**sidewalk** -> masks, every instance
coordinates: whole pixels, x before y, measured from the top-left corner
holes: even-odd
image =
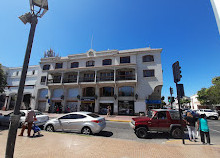
[[[138,116],[127,116],[113,115],[109,117],[108,117],[105,115],[99,115],[103,117],[108,121],[112,121],[121,122],[130,122],[132,118],[136,117]],[[65,114],[61,113],[61,114],[52,113],[43,113],[49,116],[51,118],[56,118],[61,116]],[[8,114],[8,113],[12,112],[12,110],[8,111],[4,111],[0,110],[0,114],[1,112],[4,116],[4,114]]]
[[[201,143],[191,143],[191,144],[187,141],[187,145],[182,145],[180,140],[167,142],[164,144],[159,144],[145,143],[133,141],[118,139],[101,137],[87,136],[77,134],[65,133],[60,133],[56,132],[52,133],[42,131],[43,136],[41,137],[29,138],[25,136],[23,137],[17,137],[16,142],[14,157],[17,158],[28,158],[32,157],[51,158],[116,158],[179,158],[218,158],[220,154],[220,145],[201,145]],[[0,157],[4,157],[7,138],[8,130],[0,131]],[[21,132],[19,128],[18,133]]]

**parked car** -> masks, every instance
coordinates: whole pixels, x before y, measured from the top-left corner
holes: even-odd
[[[44,126],[44,129],[47,131],[51,132],[58,131],[75,132],[84,134],[88,135],[96,133],[98,133],[103,130],[106,126],[105,118],[93,113],[89,112],[71,112],[73,113],[69,113],[57,118],[49,120]]]
[[[181,138],[181,125],[179,116],[179,112],[175,110],[163,109],[152,109],[148,114],[148,116],[132,118],[132,122],[131,120],[130,125],[134,130],[136,135],[140,138],[146,138],[148,134],[148,132],[168,132],[175,138]],[[185,129],[186,125],[184,121],[182,121],[184,129]]]
[[[219,114],[218,113],[213,111],[210,109],[200,109],[196,112],[199,113],[201,116],[201,114],[205,114],[207,118],[218,120],[219,116]]]
[[[49,116],[45,115],[39,111],[35,110],[34,111],[36,115],[37,121],[35,121],[35,124],[38,126],[42,126],[49,120]],[[9,126],[10,121],[10,117],[13,113],[12,111],[11,113],[4,115],[0,115],[0,125],[3,126]],[[23,122],[24,124],[28,111],[29,110],[20,110],[21,118],[20,116],[19,127],[23,126],[22,125]]]

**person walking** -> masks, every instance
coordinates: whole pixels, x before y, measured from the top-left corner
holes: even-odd
[[[111,108],[110,104],[107,108],[107,117],[109,117],[111,113]]]
[[[29,138],[30,136],[30,135],[32,127],[33,122],[36,120],[36,116],[33,109],[32,111],[31,108],[28,108],[29,111],[28,112],[26,117],[25,122],[22,126],[21,133],[17,136],[23,136],[24,131],[26,128],[27,126],[28,129],[27,133]],[[27,122],[27,125],[26,124]]]
[[[210,137],[208,123],[206,117],[206,115],[205,114],[201,114],[199,120],[197,121],[200,132],[201,141],[203,144],[207,144],[205,142],[205,135],[206,137],[207,142],[210,146]]]
[[[192,112],[187,112],[187,115],[185,119],[189,135],[189,140],[192,141],[196,142],[195,126],[195,121],[196,123],[195,119],[191,113]]]

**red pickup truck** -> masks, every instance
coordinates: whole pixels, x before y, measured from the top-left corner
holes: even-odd
[[[181,138],[182,134],[181,133],[181,125],[179,116],[179,112],[175,110],[161,109],[154,109],[150,111],[147,117],[140,117],[132,118],[132,120],[130,123],[131,127],[135,130],[135,134],[140,138],[146,138],[148,133],[153,131],[156,132],[166,132],[170,133],[172,137],[177,138]],[[184,130],[186,126],[185,121],[182,121],[183,124]]]

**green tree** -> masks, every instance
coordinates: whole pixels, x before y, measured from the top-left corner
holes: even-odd
[[[212,84],[214,85],[208,88],[203,88],[199,91],[197,93],[198,97],[196,98],[200,101],[201,105],[206,105],[219,104],[220,102],[220,76],[218,77],[216,77],[212,79]]]
[[[180,104],[189,104],[191,101],[188,99],[184,99],[184,98],[180,100]]]
[[[4,89],[7,84],[6,80],[6,76],[2,68],[2,66],[0,63],[0,93],[4,92]]]

